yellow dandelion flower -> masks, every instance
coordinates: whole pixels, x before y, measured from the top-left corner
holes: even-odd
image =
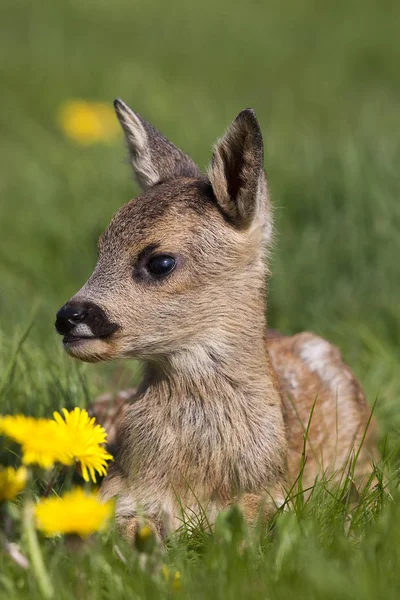
[[[0,417],[0,433],[12,439],[21,445],[30,434],[35,425],[39,421],[32,417],[27,417],[24,415],[19,414],[15,415],[6,415]]]
[[[59,122],[61,127],[66,135],[78,143],[86,145],[98,142],[111,140],[119,134],[119,127],[113,110],[109,105],[102,103],[77,100],[71,100],[64,103],[61,107],[59,113]]]
[[[22,459],[23,464],[36,464],[45,469],[50,469],[58,462],[67,465],[73,464],[73,458],[68,454],[65,441],[60,435],[55,422],[51,420],[41,420],[32,431],[32,435],[22,443],[23,458]]]
[[[63,497],[53,497],[44,499],[39,502],[34,509],[37,528],[47,536],[54,536],[58,534],[75,534],[85,537],[103,529],[106,525],[112,514],[114,504],[112,500],[105,503],[101,502],[95,493],[86,494],[83,489],[77,488],[65,494]]]
[[[101,475],[105,475],[107,471],[107,462],[113,458],[102,445],[106,442],[107,434],[103,427],[95,424],[95,418],[90,418],[86,410],[76,408],[70,412],[63,408],[64,420],[59,413],[54,413],[54,419],[36,419],[22,415],[0,417],[0,433],[6,435],[21,445],[24,464],[36,464],[45,469],[49,469],[57,462],[70,466],[75,460],[81,463],[82,477],[87,481],[91,479],[96,483],[96,472]]]
[[[90,418],[85,409],[76,408],[69,413],[65,408],[63,411],[64,419],[57,411],[53,415],[55,420],[64,440],[63,444],[63,448],[71,459],[81,462],[80,463],[84,480],[96,482],[96,472],[101,475],[105,475],[108,467],[107,462],[113,458],[102,445],[106,442],[107,434],[104,428],[98,424],[95,424],[95,418]]]
[[[136,549],[140,552],[147,553],[151,553],[154,549],[156,545],[157,541],[155,534],[152,528],[147,525],[143,525],[137,532],[135,538],[135,545]]]
[[[164,564],[162,567],[162,574],[165,580],[166,581],[171,584],[172,589],[176,591],[180,591],[181,589],[181,575],[180,571],[172,571]]]
[[[52,468],[55,462],[60,462],[64,464],[72,464],[73,460],[66,452],[55,421],[48,419],[36,419],[32,417],[27,417],[23,415],[7,415],[0,418],[0,432],[20,444],[23,452],[23,464],[36,464],[45,469]]]
[[[0,502],[14,499],[25,487],[27,479],[27,469],[21,466],[18,470],[11,467],[6,468],[0,468]]]
[[[153,530],[149,526],[145,525],[146,526],[141,527],[137,534],[140,537],[144,540],[146,540],[153,536],[154,534]]]

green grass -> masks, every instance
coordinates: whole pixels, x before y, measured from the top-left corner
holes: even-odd
[[[398,353],[400,342],[399,274],[400,238],[400,147],[398,130],[400,82],[400,10],[397,2],[292,0],[171,2],[83,0],[2,1],[0,24],[0,67],[1,87],[0,144],[0,410],[48,416],[53,408],[87,404],[97,393],[127,385],[136,378],[134,365],[82,366],[65,358],[53,329],[55,311],[82,285],[95,264],[97,237],[118,207],[137,192],[126,164],[122,141],[82,148],[63,136],[57,125],[58,106],[69,97],[110,102],[119,95],[194,157],[202,167],[208,165],[211,145],[244,106],[254,106],[262,125],[266,147],[266,166],[276,211],[277,235],[268,311],[270,325],[289,333],[309,328],[338,344],[365,387],[371,404],[375,401],[393,497],[383,493],[375,505],[368,494],[355,509],[350,528],[347,509],[337,494],[333,498],[321,484],[305,506],[298,500],[292,512],[278,516],[274,533],[242,550],[230,538],[236,535],[225,523],[213,537],[199,531],[193,539],[175,538],[162,559],[182,572],[182,592],[172,592],[157,574],[141,568],[136,554],[118,540],[100,538],[83,558],[67,552],[60,541],[41,544],[58,598],[166,598],[172,595],[193,599],[279,598],[397,598],[400,585],[400,511],[396,498],[400,422]],[[12,598],[40,598],[33,575],[20,570],[1,554],[0,594]],[[127,565],[115,555],[114,542],[121,546]]]

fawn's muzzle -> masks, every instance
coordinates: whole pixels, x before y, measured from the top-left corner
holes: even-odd
[[[67,303],[57,312],[55,325],[57,332],[67,338],[104,338],[109,336],[117,330],[119,326],[109,320],[103,309],[93,303],[86,302],[77,304]]]

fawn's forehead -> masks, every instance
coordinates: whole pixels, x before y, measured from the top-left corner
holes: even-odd
[[[99,243],[100,251],[105,252],[130,247],[140,247],[147,243],[151,243],[164,238],[180,238],[189,237],[202,227],[212,227],[213,221],[217,223],[221,221],[221,215],[217,208],[211,185],[206,179],[194,179],[181,178],[159,184],[149,189],[142,195],[128,202],[118,211],[101,237]]]

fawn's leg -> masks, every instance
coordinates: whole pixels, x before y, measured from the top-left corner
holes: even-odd
[[[127,541],[134,542],[136,536],[139,530],[145,526],[149,527],[158,540],[162,540],[165,535],[165,528],[160,519],[148,516],[141,516],[134,513],[131,515],[122,515],[118,514],[118,504],[117,502],[116,524],[118,531]],[[117,465],[114,462],[111,466],[107,475],[103,481],[100,490],[100,496],[104,502],[121,495],[123,497],[126,492],[126,484],[118,469]]]
[[[117,517],[116,520],[117,528],[122,537],[132,544],[136,541],[139,536],[144,544],[146,543],[146,538],[154,536],[157,542],[162,542],[164,535],[163,526],[161,522],[155,519],[151,519],[147,517],[141,517],[134,515],[128,516]]]
[[[266,525],[271,521],[279,508],[284,502],[284,498],[281,488],[277,493],[269,495],[267,494],[244,494],[239,500],[238,505],[242,511],[245,520],[249,527],[253,527],[259,524]]]

